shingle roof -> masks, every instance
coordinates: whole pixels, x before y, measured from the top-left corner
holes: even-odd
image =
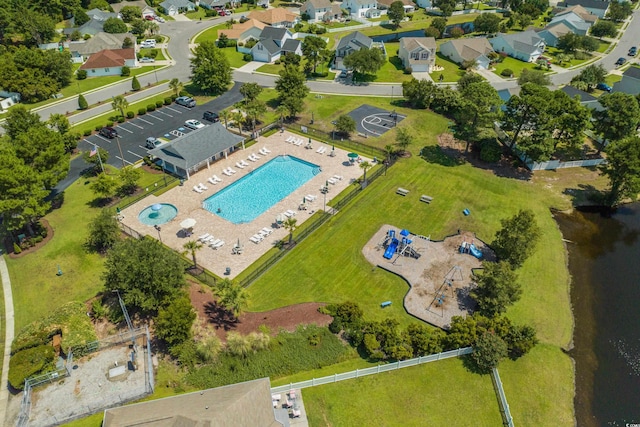
[[[149,151],[149,153],[170,163],[186,169],[190,168],[213,156],[218,154],[237,144],[245,138],[231,133],[227,131],[223,124],[219,123],[214,123],[188,133],[168,143]]]
[[[131,39],[132,42],[136,40],[136,36],[130,33],[116,34],[112,34],[103,32],[99,32],[88,40],[84,41],[70,42],[70,50],[84,56],[93,54],[106,49],[117,49],[122,48],[124,41],[127,37]]]
[[[567,0],[563,2],[558,4],[559,7],[568,7],[577,5],[581,5],[585,8],[592,9],[607,10],[609,6],[609,1],[591,0]]]
[[[189,6],[195,7],[194,3],[188,0],[166,0],[159,4],[161,5],[160,6],[165,9],[169,9],[172,5],[173,6],[177,8],[189,8]]]
[[[311,4],[317,11],[317,9],[326,8],[330,8],[332,4],[329,0],[307,0],[303,6],[303,7],[308,4]]]
[[[118,14],[116,13],[104,11],[96,8],[95,8],[86,12],[89,17],[96,20],[105,21],[110,18],[118,18]]]
[[[563,23],[559,22],[548,26],[543,29],[545,30],[552,34],[557,38],[558,38],[572,31],[571,30],[571,29]]]
[[[260,35],[260,39],[282,40],[288,30],[285,28],[275,28],[277,27],[266,26],[262,31]]]
[[[535,31],[531,30],[528,30],[523,32],[506,34],[502,33],[498,36],[504,40],[516,50],[520,52],[528,53],[529,54],[534,53],[537,49],[537,44],[544,41],[543,39],[539,37]]]
[[[283,45],[281,49],[283,53],[286,52],[296,52],[296,51],[301,44],[300,40],[292,39],[287,39]]]
[[[275,23],[286,22],[293,22],[297,19],[297,15],[285,9],[279,8],[274,8],[264,11],[253,11],[249,13],[248,18],[257,20],[271,25]]]
[[[345,48],[353,42],[356,45],[362,47],[370,48],[373,42],[373,40],[360,32],[356,31],[345,36],[341,38],[336,49],[339,50]]]
[[[259,41],[259,45],[260,44],[272,55],[277,53],[281,51],[281,48],[277,45],[273,39],[270,39],[266,38],[268,39],[263,39]]]
[[[224,34],[230,39],[238,39],[248,30],[254,27],[263,30],[267,25],[263,23],[254,19],[250,19],[242,23],[234,24],[231,29],[219,30],[217,35]]]
[[[277,422],[271,399],[269,378],[260,379],[151,401],[107,409],[104,414],[103,427],[123,427],[128,426],[151,427],[201,426],[214,427],[231,426],[280,427],[284,424]]]
[[[623,73],[623,77],[624,76],[640,80],[640,68],[638,67],[633,66],[629,68]]]
[[[595,22],[598,18],[598,16],[587,11],[583,6],[579,5],[575,5],[566,8],[566,9],[561,10],[554,15],[557,16],[561,16],[567,13],[573,12],[579,16],[583,19],[588,22]]]
[[[404,6],[411,6],[416,7],[415,3],[410,0],[377,0],[377,4],[379,5],[383,5],[389,7],[390,7],[392,3],[396,1],[400,1],[402,2]]]
[[[493,51],[493,48],[487,39],[483,37],[477,37],[479,38],[461,39],[456,39],[448,41],[454,49],[463,59],[469,61],[477,59],[480,55],[485,55]]]
[[[581,102],[588,102],[597,100],[597,98],[584,91],[578,89],[569,85],[567,85],[560,89],[572,98],[579,96]]]
[[[436,49],[436,43],[435,38],[431,37],[404,37],[400,39],[400,46],[404,46],[407,51],[411,51],[418,47],[421,47],[425,49]]]
[[[109,49],[102,50],[90,56],[88,60],[79,69],[94,69],[101,68],[120,67],[124,65],[126,60],[135,58],[135,49],[131,48],[125,49],[117,49],[107,50]]]

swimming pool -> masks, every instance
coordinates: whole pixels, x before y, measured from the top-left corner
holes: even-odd
[[[246,223],[252,221],[281,200],[285,198],[320,172],[319,166],[292,156],[284,156],[276,157],[257,169],[215,194],[206,199],[202,204],[205,209],[235,224]]]
[[[178,210],[174,205],[167,203],[160,203],[156,205],[161,208],[154,211],[154,205],[149,206],[144,209],[139,213],[138,218],[143,224],[151,226],[164,224],[176,217]]]

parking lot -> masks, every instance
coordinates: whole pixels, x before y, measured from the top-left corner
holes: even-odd
[[[143,115],[114,126],[120,138],[109,139],[97,134],[85,138],[77,145],[80,150],[91,150],[94,145],[109,151],[109,158],[107,163],[118,168],[135,163],[148,154],[145,142],[148,137],[162,138],[170,141],[181,135],[192,131],[184,125],[185,121],[191,119],[196,119],[207,125],[211,123],[201,119],[204,111],[212,111],[217,112],[232,105],[241,100],[242,96],[239,92],[239,87],[237,83],[231,90],[208,103],[191,108],[187,108],[174,103]]]

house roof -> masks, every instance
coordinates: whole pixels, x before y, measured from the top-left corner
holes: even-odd
[[[580,101],[584,103],[588,102],[597,101],[597,98],[586,92],[578,89],[570,85],[565,85],[561,90],[572,98],[576,96],[580,97]]]
[[[257,20],[265,23],[271,25],[276,23],[285,22],[294,22],[298,17],[297,15],[285,9],[281,8],[275,8],[264,11],[253,11],[249,13],[248,18]]]
[[[287,39],[283,45],[281,49],[283,53],[286,52],[296,52],[301,44],[300,40],[294,39]]]
[[[629,68],[623,73],[623,77],[627,77],[635,79],[640,80],[640,68],[638,67],[633,66]]]
[[[493,52],[493,49],[487,38],[481,37],[476,38],[450,40],[444,44],[450,44],[453,48],[463,60],[468,61],[474,60],[483,55]]]
[[[562,9],[555,14],[555,16],[561,16],[568,13],[572,12],[578,15],[584,20],[588,22],[595,22],[598,18],[598,16],[590,12],[580,5],[576,5],[565,8],[567,9]]]
[[[88,60],[79,69],[94,69],[101,68],[120,67],[125,65],[125,61],[129,59],[135,59],[135,48],[129,48],[125,49],[108,49],[102,50],[90,56]]]
[[[114,34],[99,32],[89,39],[85,41],[73,41],[69,43],[69,48],[71,52],[76,52],[80,55],[84,56],[93,54],[106,49],[121,49],[125,39],[128,37],[135,43],[136,36],[130,33]]]
[[[572,32],[570,28],[565,24],[561,22],[559,22],[546,26],[543,31],[545,31],[545,30],[553,35],[557,38],[558,38],[570,32]]]
[[[282,40],[285,36],[288,31],[286,28],[278,28],[269,26],[265,26],[262,31],[260,35],[261,40],[269,39],[274,40]]]
[[[408,51],[412,51],[417,48],[421,48],[429,50],[432,49],[436,50],[437,45],[434,37],[404,37],[400,39],[400,46]]]
[[[213,156],[218,154],[237,144],[245,138],[231,133],[227,131],[223,124],[218,122],[193,131],[186,134],[159,147],[149,151],[150,154],[170,163],[186,169],[190,168]],[[211,402],[210,406],[216,406],[216,402]],[[176,415],[180,412],[176,407]],[[122,424],[112,424],[115,426]],[[188,415],[189,411],[184,413]]]
[[[263,46],[271,55],[273,55],[279,52],[281,52],[281,48],[276,43],[273,39],[266,38],[268,39],[263,39],[258,42],[252,49],[256,49],[259,44]]]
[[[176,8],[190,8],[190,7],[194,8],[195,4],[192,2],[188,0],[166,0],[161,3],[160,2],[160,6],[166,10],[170,8],[173,6]]]
[[[368,7],[372,2],[375,4],[378,2],[375,0],[349,0],[350,3],[353,4],[360,6],[366,6]]]
[[[373,43],[373,40],[360,32],[356,31],[341,38],[335,50],[343,49],[352,44],[359,49],[363,47],[370,48]]]
[[[63,29],[63,33],[67,35],[71,34],[77,30],[82,34],[87,34],[94,35],[98,33],[103,31],[104,21],[93,19],[91,19],[79,27],[67,28]]]
[[[303,11],[303,12],[307,10],[308,5],[312,5],[314,9],[331,8],[332,4],[329,0],[307,0],[303,5],[300,10]]]
[[[92,19],[95,19],[101,21],[105,21],[110,18],[117,18],[119,17],[117,13],[110,12],[101,10],[96,8],[95,8],[86,12],[88,16]]]
[[[105,410],[103,423],[103,427],[124,427],[133,425],[143,427],[176,427],[201,426],[214,427],[231,426],[282,427],[283,424],[277,421],[271,398],[269,378],[264,378],[256,380],[150,401]]]
[[[224,34],[230,39],[240,39],[245,32],[252,28],[257,28],[263,30],[267,25],[263,23],[254,19],[250,19],[242,23],[234,24],[231,29],[219,30],[217,34]]]
[[[416,6],[414,2],[410,0],[377,0],[377,4],[380,5],[386,6],[388,8],[396,1],[400,1],[402,2],[404,6],[410,6],[414,7]]]
[[[559,7],[568,7],[577,5],[581,5],[585,8],[592,9],[596,9],[606,11],[609,7],[609,1],[593,0],[567,0],[563,2],[558,4]]]
[[[536,32],[532,30],[528,30],[523,32],[506,34],[500,32],[496,38],[500,37],[515,50],[521,52],[529,54],[534,53],[538,49],[537,45],[544,40],[538,36]]]

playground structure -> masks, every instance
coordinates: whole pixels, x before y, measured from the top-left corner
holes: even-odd
[[[477,258],[478,259],[482,259],[483,255],[483,254],[481,250],[477,248],[473,242],[468,242],[464,241],[460,244],[459,248],[459,252],[462,254],[469,254]]]
[[[454,283],[456,279],[460,281],[464,281],[462,270],[460,266],[454,265],[445,276],[442,283],[435,294],[433,299],[427,308],[428,311],[431,311],[431,309],[434,304],[438,307],[443,308],[448,294],[450,294],[451,298],[455,298]]]
[[[402,256],[408,256],[417,260],[421,255],[413,246],[413,240],[408,237],[412,234],[407,230],[403,228],[400,232],[401,240],[397,239],[395,230],[389,229],[386,235],[378,245],[378,247],[382,248],[386,246],[386,249],[383,255],[384,259],[392,259],[395,253],[399,254],[398,255],[397,259]]]

